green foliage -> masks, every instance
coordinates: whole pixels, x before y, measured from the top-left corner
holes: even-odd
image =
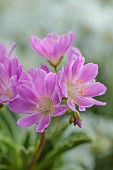
[[[71,134],[58,145],[57,145],[48,153],[47,154],[38,164],[36,167],[36,169],[43,170],[47,168],[48,169],[52,168],[54,164],[54,163],[57,159],[58,157],[59,159],[59,156],[67,151],[69,151],[69,150],[74,148],[82,144],[86,143],[91,142],[91,140],[87,135],[80,133],[73,133]]]
[[[21,129],[16,125],[16,120],[18,116],[17,117],[5,107],[4,108],[0,110],[0,162],[0,170],[26,170],[30,162],[31,161],[36,148],[39,144],[40,135],[37,135],[37,133],[33,133],[31,132],[35,129],[32,129],[23,133]],[[63,135],[68,126],[64,119],[61,124],[61,122],[59,122],[59,127],[56,126],[59,120],[55,122],[53,121],[51,126],[49,130],[47,130],[47,135],[44,148],[39,160],[34,168],[34,169],[38,170],[50,169],[52,170],[56,161],[58,156],[60,158],[61,155],[67,151],[80,145],[89,142],[91,142],[91,140],[88,136],[83,133],[74,133],[68,134],[70,135],[65,138]],[[54,128],[52,128],[54,123]],[[49,132],[51,131],[52,133]]]

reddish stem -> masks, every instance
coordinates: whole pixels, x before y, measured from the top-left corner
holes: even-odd
[[[34,165],[38,160],[42,151],[44,146],[45,136],[45,130],[41,135],[40,143],[38,147],[39,148],[37,148],[32,160],[31,164],[29,166],[28,170],[32,170]]]

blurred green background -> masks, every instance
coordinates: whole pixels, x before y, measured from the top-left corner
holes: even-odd
[[[113,0],[31,0],[0,0],[0,40],[7,44],[10,48],[13,42],[17,42],[17,47],[14,53],[18,55],[20,62],[23,63],[26,69],[33,67],[38,67],[42,63],[48,64],[42,57],[33,52],[29,45],[29,39],[30,35],[36,35],[40,37],[43,37],[50,32],[54,32],[58,34],[66,33],[71,30],[75,32],[75,40],[74,45],[80,49],[87,62],[96,62],[99,66],[99,73],[97,79],[106,85],[108,89],[106,95],[97,98],[108,103],[106,107],[100,107],[94,106],[94,107],[81,114],[83,122],[83,127],[80,129],[71,125],[67,127],[63,133],[64,138],[68,139],[68,135],[73,132],[76,134],[78,132],[83,132],[92,138],[93,142],[91,144],[83,145],[77,148],[64,153],[55,162],[51,170],[113,170]],[[16,152],[22,152],[28,156],[33,150],[32,146],[35,142],[38,135],[35,132],[34,128],[18,128],[15,122],[19,116],[12,113],[6,114],[6,110],[2,109],[0,115],[0,170],[8,168],[12,170],[8,164],[8,160],[10,160],[14,163],[15,155],[10,154],[14,148],[12,150],[12,145],[16,145]],[[18,157],[17,161],[20,166],[20,170],[21,170],[21,158]],[[68,122],[69,115],[62,120]],[[52,137],[48,135],[48,141]],[[51,148],[51,144],[46,146]],[[3,137],[5,141],[5,145],[3,141]],[[9,144],[11,148],[9,152]],[[7,152],[9,154],[6,159]],[[1,165],[3,161],[5,165]],[[50,170],[50,168],[46,168],[46,170]],[[64,63],[67,61],[64,58]],[[24,143],[29,141],[29,144]],[[16,144],[11,144],[12,141]]]

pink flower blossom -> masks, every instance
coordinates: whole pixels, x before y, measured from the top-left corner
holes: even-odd
[[[84,111],[86,107],[87,108],[88,108],[94,105],[102,105],[102,106],[106,104],[107,103],[98,101],[92,97],[103,95],[106,91],[106,87],[102,84],[99,82],[95,82],[95,77],[97,76],[98,72],[98,66],[97,64],[89,63],[85,65],[84,64],[84,60],[86,60],[82,57],[79,57],[75,60],[73,60],[69,62],[68,63],[59,73],[58,76],[58,83],[60,90],[61,88],[60,97],[62,96],[65,98],[67,98],[67,103],[70,108],[74,111],[76,111],[75,104],[79,106],[79,110]]]
[[[17,89],[17,85],[22,73],[22,69],[23,70],[21,65],[19,65],[17,57],[15,57],[12,59],[8,58],[11,56],[12,51],[15,47],[15,45],[14,43],[12,48],[8,53],[6,45],[2,43],[0,45],[0,104],[8,102],[14,100],[18,95]]]
[[[66,113],[67,107],[66,105],[60,105],[61,100],[60,102],[56,89],[57,77],[56,73],[49,72],[49,73],[46,72],[42,69],[32,69],[31,73],[32,77],[32,81],[25,81],[23,85],[21,84],[18,88],[20,97],[11,102],[10,101],[9,107],[11,110],[17,113],[23,113],[28,115],[24,117],[19,119],[17,123],[20,126],[31,126],[35,124],[36,124],[36,132],[40,132],[42,133],[47,128],[50,123],[51,119],[51,117],[60,116],[61,116]]]
[[[69,49],[72,45],[74,40],[74,34],[73,32],[69,32],[69,33],[62,35],[56,35],[55,33],[51,33],[49,34],[43,39],[42,40],[35,36],[31,36],[30,39],[30,44],[33,50],[44,57],[45,58],[52,64],[50,65],[56,66],[60,63],[62,58],[64,55]]]

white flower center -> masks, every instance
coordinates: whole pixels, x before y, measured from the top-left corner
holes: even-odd
[[[76,80],[76,82],[67,84],[67,88],[68,94],[72,99],[74,97],[75,99],[75,96],[79,96],[82,95],[82,92],[85,87],[85,85],[80,81]]]
[[[53,111],[53,103],[50,99],[44,98],[43,98],[40,103],[39,102],[36,106],[36,108],[40,110],[40,112],[44,112],[49,113]]]

